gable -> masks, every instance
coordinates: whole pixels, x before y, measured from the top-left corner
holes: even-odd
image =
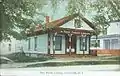
[[[93,30],[90,26],[83,21],[81,21],[81,27],[80,28],[76,27],[75,26],[75,19],[72,20],[66,23],[59,27],[65,28],[78,29],[91,30]]]
[[[83,16],[81,14],[80,19],[82,20],[82,24],[80,25],[83,27],[77,28],[74,26],[74,19],[78,17],[80,15],[78,13],[74,14],[61,18],[50,22],[48,20],[50,19],[47,19],[46,23],[44,25],[46,26],[44,27],[45,29],[44,31],[42,27],[37,29],[37,31],[35,28],[34,33],[38,33],[36,32],[41,33],[42,32],[46,33],[51,30],[53,29],[60,28],[60,27],[63,28],[68,28],[73,30],[77,30],[76,29],[80,31],[80,30],[84,31],[83,30],[87,31],[91,31],[91,29],[94,33],[95,35],[98,30],[97,29],[96,31],[97,27],[95,27],[95,25]],[[30,31],[28,31],[28,34],[32,34],[32,32]],[[50,17],[46,17],[48,18]]]

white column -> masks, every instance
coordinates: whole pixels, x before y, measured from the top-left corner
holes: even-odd
[[[72,43],[72,34],[68,34],[69,38],[69,55],[71,55]]]
[[[55,54],[55,37],[57,34],[57,33],[56,31],[53,35],[53,57]]]

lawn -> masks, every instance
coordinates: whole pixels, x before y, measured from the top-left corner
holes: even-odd
[[[29,65],[25,66],[28,67],[44,67],[47,66],[45,67],[54,66],[66,66],[79,65],[100,65],[113,64],[120,64],[120,62],[118,61],[75,61],[71,62],[51,62],[45,63],[41,63]]]

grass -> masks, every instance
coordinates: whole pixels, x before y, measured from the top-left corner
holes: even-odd
[[[29,65],[25,66],[28,67],[41,67],[48,66],[46,67],[53,66],[65,66],[78,65],[96,65],[100,64],[98,65],[107,64],[120,64],[120,62],[118,61],[75,61],[73,62],[56,62],[42,63]]]
[[[117,57],[106,58],[109,60],[116,60],[120,61],[120,56],[115,56]]]

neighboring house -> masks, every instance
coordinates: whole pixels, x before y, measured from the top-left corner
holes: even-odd
[[[85,18],[83,17],[80,19],[83,20],[83,21],[80,28],[78,28],[79,24],[78,14],[74,14],[72,15],[71,15],[64,17],[60,19],[49,22],[49,17],[46,17],[46,21],[45,26],[46,30],[43,30],[41,26],[43,25],[37,25],[35,30],[32,33],[29,29],[27,32],[28,38],[27,40],[20,40],[22,41],[15,40],[15,43],[12,43],[15,45],[8,44],[7,50],[8,49],[10,51],[12,51],[12,49],[10,50],[10,47],[14,46],[14,51],[11,53],[23,51],[28,55],[31,56],[29,55],[35,56],[41,54],[47,54],[51,55],[62,54],[66,54],[70,55],[75,54],[90,54],[90,41],[91,35],[93,35],[95,33],[93,29],[94,25],[92,25],[92,23]],[[3,45],[4,44],[1,44],[1,48]],[[3,49],[0,50],[4,51]]]
[[[110,22],[110,25],[107,29],[107,35],[98,36],[98,47],[96,48],[105,49],[120,49],[120,21],[113,21],[115,22]],[[91,46],[93,46],[95,45],[95,39],[96,41],[95,37],[92,37],[91,41],[92,39]]]
[[[2,40],[2,42],[0,44],[0,55],[4,55],[13,53],[17,52],[21,52],[22,50],[22,44],[23,44],[21,39],[21,41],[19,40],[14,39],[16,38],[11,37],[11,40]]]

